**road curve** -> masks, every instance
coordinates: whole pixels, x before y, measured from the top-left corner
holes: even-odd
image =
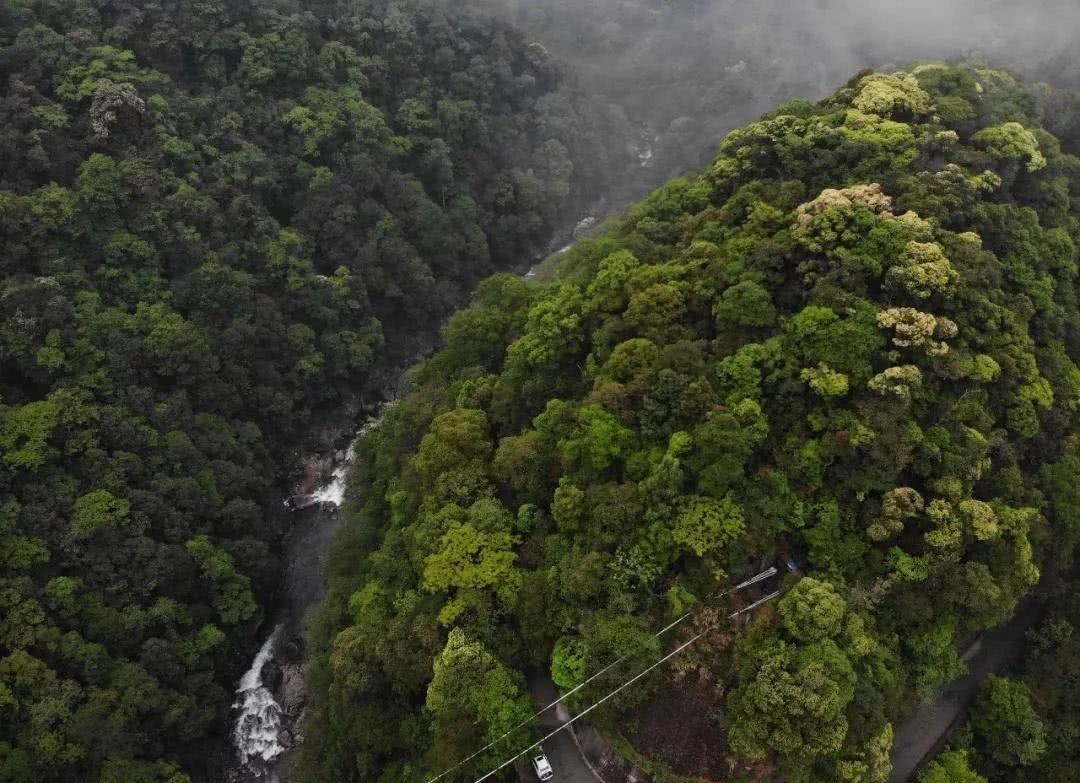
[[[979,686],[986,677],[1004,668],[1021,649],[1026,630],[1038,620],[1042,613],[1042,606],[1035,597],[1021,603],[1013,619],[1008,623],[983,635],[965,654],[964,659],[968,666],[968,673],[945,687],[933,704],[921,707],[897,729],[891,756],[893,768],[888,783],[905,783],[911,779],[922,763],[937,747],[939,743],[975,697]]]

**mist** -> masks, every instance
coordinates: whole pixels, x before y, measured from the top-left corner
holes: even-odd
[[[637,197],[676,173],[706,164],[726,132],[793,98],[818,99],[832,92],[863,68],[890,69],[918,59],[979,61],[1066,89],[1080,89],[1080,4],[1075,0],[1036,0],[1024,3],[999,0],[522,0],[466,0],[510,22],[569,66],[583,91],[632,129],[628,151],[638,169],[616,201]]]

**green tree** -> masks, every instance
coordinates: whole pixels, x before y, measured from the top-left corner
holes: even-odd
[[[840,632],[847,608],[844,600],[831,584],[808,577],[804,577],[779,601],[778,610],[785,628],[793,637],[803,643],[810,643],[836,637]]]
[[[947,751],[932,760],[920,774],[918,779],[919,783],[987,783],[986,779],[970,768],[966,751]]]
[[[732,719],[729,736],[734,750],[748,759],[764,759],[774,750],[780,754],[782,768],[788,769],[796,774],[809,768],[817,759],[830,756],[840,750],[848,729],[845,711],[855,694],[856,675],[849,660],[833,641],[825,640],[797,647],[781,642],[771,644],[755,656],[757,673],[740,682],[729,698]]]
[[[973,708],[971,722],[984,753],[995,762],[1007,767],[1027,766],[1039,761],[1047,751],[1047,728],[1033,705],[1030,690],[1021,682],[998,676],[991,676],[983,685]]]
[[[740,537],[746,528],[742,511],[729,495],[724,495],[720,500],[699,496],[692,496],[686,499],[675,523],[672,533],[674,540],[700,557],[726,546]]]
[[[432,716],[434,724],[434,742],[429,755],[432,768],[444,768],[471,754],[478,743],[489,744],[529,717],[532,711],[527,695],[522,690],[520,677],[502,663],[481,643],[470,640],[460,628],[450,630],[444,649],[434,658],[432,679],[426,690],[425,708]],[[483,770],[500,761],[503,753],[497,749],[482,754],[468,765],[468,769]],[[519,735],[511,738],[510,746],[521,745],[525,735],[519,731]]]

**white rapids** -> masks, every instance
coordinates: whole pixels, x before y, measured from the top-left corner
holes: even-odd
[[[314,503],[328,503],[340,507],[344,500],[347,475],[352,463],[355,440],[350,446],[343,461],[333,469],[330,480],[324,485],[316,490],[310,497]]]
[[[256,779],[267,777],[270,783],[277,779],[274,760],[288,749],[282,742],[283,711],[270,689],[263,683],[261,673],[265,664],[272,659],[278,637],[284,628],[279,623],[265,641],[237,688],[237,699],[234,705],[237,715],[232,734],[233,740],[241,765]],[[286,506],[293,510],[319,504],[325,504],[340,508],[344,501],[348,474],[353,462],[354,451],[360,438],[380,422],[389,404],[381,405],[377,413],[365,421],[338,462],[334,465],[330,479],[308,496],[295,496],[285,501]]]
[[[238,697],[233,707],[239,712],[232,735],[241,763],[258,777],[270,762],[286,750],[279,740],[281,724],[281,708],[262,681],[261,670],[271,657],[281,626],[277,626],[260,649],[251,666],[242,678],[236,692]]]
[[[381,421],[389,403],[383,403],[375,414],[366,420],[364,424],[358,429],[340,461],[333,467],[330,479],[309,495],[294,495],[285,499],[284,504],[290,510],[304,509],[314,505],[326,504],[339,508],[344,504],[348,475],[353,463],[355,449],[359,439]]]

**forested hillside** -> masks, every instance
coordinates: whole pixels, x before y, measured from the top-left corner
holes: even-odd
[[[1075,99],[986,67],[925,64],[898,73],[863,73],[821,103],[792,102],[728,136],[706,171],[673,181],[630,210],[603,235],[576,244],[548,284],[493,276],[443,330],[443,348],[412,376],[412,390],[358,449],[345,530],[335,552],[318,630],[302,771],[303,781],[411,781],[427,779],[496,739],[532,711],[524,672],[546,668],[565,691],[624,654],[628,661],[573,697],[579,709],[680,642],[709,630],[685,655],[589,715],[653,772],[791,783],[883,783],[895,722],[964,668],[958,654],[977,632],[1010,618],[1022,597],[1072,561],[1079,538],[1077,409],[1080,403],[1077,266],[1080,231],[1080,160],[1068,153],[1080,140],[1062,118]],[[727,587],[777,556],[798,562],[777,604],[760,609],[746,628],[727,621]],[[698,724],[709,765],[665,752],[647,733],[647,716],[656,711]],[[471,781],[528,742],[520,731],[442,779]],[[695,620],[658,639],[653,633],[689,608]]]
[[[255,633],[276,582],[283,476],[298,434],[313,416],[374,385],[486,275],[528,261],[621,162],[606,151],[619,130],[601,125],[546,54],[503,25],[421,1],[162,3],[57,1],[0,5],[0,781],[183,782],[213,757],[204,741],[223,738],[235,680],[259,641]]]
[[[1038,623],[1026,634],[1026,643],[1019,659],[1006,671],[985,681],[966,718],[949,738],[950,747],[927,768],[919,783],[1068,783],[1076,779],[1080,755],[1080,675],[1080,604],[1074,567],[1071,577],[1055,584],[1054,595]],[[1056,473],[1059,492],[1072,494],[1074,507],[1080,507],[1076,499],[1077,477],[1080,473],[1080,455],[1074,446]]]

